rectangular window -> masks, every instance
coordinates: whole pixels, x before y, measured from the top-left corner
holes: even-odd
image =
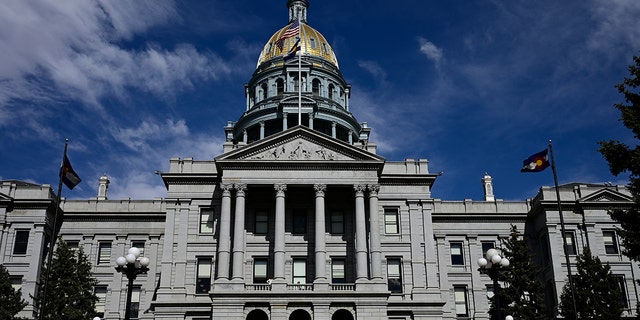
[[[268,232],[268,212],[263,210],[259,210],[261,211],[256,211],[255,218],[255,234],[267,234]]]
[[[460,242],[452,242],[450,243],[451,255],[451,261],[452,265],[464,265],[463,250],[462,243]]]
[[[387,260],[387,270],[388,286],[388,290],[393,293],[402,293],[401,259],[397,258],[391,258]]]
[[[267,258],[254,258],[254,268],[253,273],[254,283],[267,283],[268,277],[268,262]]]
[[[15,291],[21,290],[22,286],[22,277],[20,276],[11,276],[10,279],[12,287]]]
[[[131,243],[131,247],[135,247],[135,248],[139,249],[140,253],[140,257],[144,256],[145,242],[146,241],[132,241]]]
[[[99,244],[98,259],[97,263],[98,265],[103,264],[107,264],[111,263],[111,242],[100,242]]]
[[[296,284],[306,284],[306,259],[300,258],[294,258],[293,261],[293,283]]]
[[[199,231],[200,233],[209,234],[213,234],[214,232],[214,214],[213,209],[209,208],[202,208],[200,212],[200,218]]]
[[[613,277],[615,277],[618,283],[619,287],[621,306],[622,305],[624,309],[628,309],[629,307],[629,302],[627,297],[627,293],[625,280],[624,276],[620,275],[616,275]]]
[[[566,250],[567,254],[572,255],[576,255],[577,250],[576,249],[575,241],[575,237],[573,232],[565,232]]]
[[[385,232],[387,234],[398,234],[399,232],[398,214],[398,210],[396,209],[386,209],[384,210]]]
[[[95,305],[95,309],[97,314],[100,318],[103,318],[104,316],[106,301],[107,290],[107,286],[97,286],[95,287],[94,288],[94,292],[98,299]]]
[[[131,293],[132,293],[130,309],[131,313],[130,315],[132,319],[137,319],[139,316],[140,300],[140,296],[141,288],[138,286],[134,286],[132,289]]]
[[[332,258],[331,273],[332,279],[332,283],[345,283],[346,281],[345,270],[345,263],[346,259],[342,258]]]
[[[618,247],[617,242],[616,235],[615,231],[603,231],[603,237],[605,249],[606,254],[618,254]]]
[[[15,255],[25,255],[27,252],[29,237],[29,230],[17,230],[15,234],[15,240],[14,244],[13,253]]]
[[[489,249],[495,248],[495,243],[493,242],[482,242],[482,257],[486,257],[486,254]]]
[[[73,250],[77,250],[79,247],[79,241],[77,240],[67,240],[66,242],[68,247]]]
[[[198,258],[197,265],[196,294],[205,294],[210,291],[211,283],[211,268],[212,262],[211,258]]]
[[[467,289],[464,287],[454,287],[454,294],[455,304],[456,316],[463,317],[467,317],[468,315]]]
[[[307,217],[306,210],[304,209],[296,209],[293,213],[293,234],[306,234],[307,232]]]
[[[540,239],[540,243],[542,250],[542,258],[543,266],[545,267],[549,265],[550,263],[551,256],[550,255],[549,244],[546,235],[543,235]]]
[[[339,211],[332,211],[331,214],[331,233],[334,234],[343,234],[344,232],[344,216],[343,212]]]

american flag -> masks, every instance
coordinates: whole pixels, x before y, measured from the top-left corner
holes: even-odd
[[[289,27],[285,32],[281,38],[282,39],[288,38],[291,37],[296,36],[298,35],[300,30],[299,25],[299,21],[296,19]]]

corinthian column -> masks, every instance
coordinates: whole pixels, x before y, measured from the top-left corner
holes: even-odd
[[[218,263],[217,272],[218,278],[228,279],[229,277],[230,244],[230,229],[231,227],[230,223],[231,215],[231,192],[232,184],[221,184],[220,186],[222,190],[221,210],[220,227],[220,232],[218,240]]]
[[[322,281],[326,280],[326,255],[325,232],[325,197],[326,185],[322,184],[314,184],[315,194],[315,281]]]
[[[236,190],[236,197],[235,218],[234,225],[233,248],[233,268],[232,273],[233,279],[237,279],[241,280],[244,279],[244,274],[243,270],[244,262],[245,232],[244,228],[245,222],[245,196],[246,184],[235,184],[234,186]]]
[[[276,199],[274,241],[274,279],[284,281],[285,277],[284,267],[285,255],[285,203],[285,192],[287,188],[286,184],[275,184],[274,188],[276,192]]]
[[[366,234],[365,209],[364,195],[365,185],[354,185],[355,195],[355,209],[356,235],[355,239],[356,243],[356,280],[367,280],[367,257]]]
[[[382,279],[381,260],[380,226],[379,222],[378,193],[380,189],[380,185],[368,185],[369,193],[369,204],[370,212],[369,210],[370,222],[370,241],[372,272],[372,279]]]

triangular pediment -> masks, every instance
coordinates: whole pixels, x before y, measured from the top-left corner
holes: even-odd
[[[297,126],[290,129],[240,148],[222,155],[216,158],[216,162],[239,161],[253,161],[257,162],[264,161],[278,161],[295,162],[308,161],[367,162],[377,162],[384,163],[384,158],[371,153],[310,129],[304,126]]]
[[[602,203],[611,202],[631,202],[633,201],[632,197],[614,190],[612,189],[605,188],[581,198],[578,202],[598,202]]]

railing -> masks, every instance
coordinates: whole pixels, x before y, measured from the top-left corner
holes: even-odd
[[[289,291],[313,291],[313,284],[287,284],[286,288],[288,292]]]
[[[333,291],[355,291],[355,284],[330,284],[330,289]]]
[[[271,285],[269,284],[245,284],[245,290],[250,291],[271,291]]]

